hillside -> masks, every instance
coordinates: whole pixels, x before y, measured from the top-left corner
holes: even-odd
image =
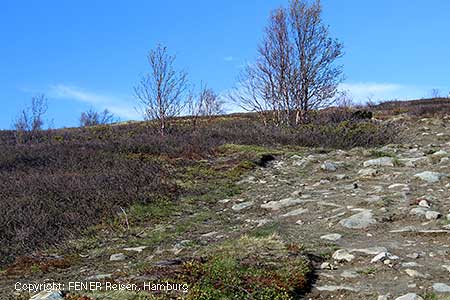
[[[443,115],[424,116],[405,111],[373,109],[376,120],[351,119],[352,112],[321,113],[309,124],[296,129],[266,128],[245,115],[204,119],[194,126],[189,118],[177,120],[170,135],[161,138],[147,122],[107,126],[46,131],[30,144],[16,145],[13,132],[2,132],[0,158],[1,210],[9,212],[0,218],[3,268],[0,274],[0,299],[29,299],[33,293],[14,291],[15,283],[54,282],[65,284],[60,297],[55,291],[51,299],[111,299],[393,299],[412,292],[424,299],[444,299],[449,290],[448,229],[448,183],[450,148],[450,136],[447,131],[448,118]],[[149,289],[149,283],[168,283],[180,292],[156,292]],[[104,290],[77,290],[73,282],[99,283]],[[133,291],[119,291],[112,288],[129,287]]]

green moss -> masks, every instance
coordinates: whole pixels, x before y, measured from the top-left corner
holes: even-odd
[[[308,263],[299,253],[291,253],[288,247],[276,236],[261,238],[244,236],[236,240],[229,241],[211,249],[206,254],[207,262],[189,262],[183,265],[185,277],[184,279],[190,281],[190,290],[187,299],[274,299],[284,300],[293,299],[306,290],[307,284],[307,277],[310,270]]]
[[[264,237],[268,237],[273,235],[274,234],[278,233],[278,231],[280,228],[280,223],[278,222],[271,222],[273,223],[266,224],[262,226],[258,227],[249,233],[250,236],[259,238]]]

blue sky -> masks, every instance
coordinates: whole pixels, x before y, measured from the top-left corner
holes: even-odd
[[[176,66],[189,72],[191,83],[198,86],[202,80],[219,93],[223,93],[232,88],[242,66],[255,58],[257,44],[261,38],[270,10],[288,2],[279,0],[189,0],[146,0],[116,1],[112,0],[42,1],[3,0],[0,12],[0,99],[1,103],[0,128],[9,128],[18,111],[26,105],[32,96],[38,93],[45,93],[49,100],[48,120],[56,127],[76,125],[80,113],[91,107],[98,109],[108,108],[123,120],[140,118],[134,108],[138,105],[133,96],[133,86],[147,69],[146,54],[158,41],[164,44],[177,56]],[[332,35],[344,42],[346,54],[342,60],[346,79],[342,87],[350,91],[356,101],[364,101],[369,97],[375,99],[407,99],[427,96],[432,88],[439,88],[445,96],[450,92],[450,46],[448,14],[450,10],[450,1],[438,0],[383,0],[371,1],[349,0],[323,0],[325,23],[329,24]]]

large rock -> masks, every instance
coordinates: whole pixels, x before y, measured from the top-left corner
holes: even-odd
[[[379,167],[384,166],[394,166],[394,162],[393,158],[389,157],[383,157],[379,158],[366,161],[363,163],[364,167],[377,166]]]
[[[365,210],[361,212],[351,216],[351,217],[344,219],[342,219],[339,223],[341,226],[352,229],[363,229],[368,227],[371,225],[376,223],[376,221],[373,217],[373,213],[369,210]]]
[[[59,291],[43,291],[39,293],[30,298],[30,300],[64,300],[64,299],[61,292]]]
[[[425,181],[429,183],[434,183],[438,182],[447,175],[440,173],[428,171],[424,171],[426,172],[419,173],[413,176],[415,177]]]

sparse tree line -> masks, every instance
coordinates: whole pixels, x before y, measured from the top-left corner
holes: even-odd
[[[309,112],[335,104],[347,106],[352,102],[350,98],[338,88],[343,79],[343,68],[335,62],[343,55],[343,45],[337,40],[330,37],[329,30],[322,20],[322,9],[320,0],[290,0],[288,7],[277,8],[271,12],[263,37],[257,48],[257,56],[254,62],[248,64],[238,77],[237,84],[225,97],[246,111],[257,113],[264,125],[287,126],[297,126],[309,121]],[[187,72],[175,69],[176,56],[170,54],[166,46],[159,44],[147,54],[149,72],[142,76],[134,88],[134,94],[139,104],[144,119],[154,121],[162,136],[167,133],[173,118],[183,114],[191,116],[194,126],[200,116],[212,116],[224,113],[224,97],[219,95],[205,84],[201,84],[197,92],[189,83]],[[14,124],[19,141],[30,140],[36,132],[42,129],[44,123],[43,116],[47,110],[47,100],[43,94],[32,98],[31,106],[20,113]],[[91,126],[111,123],[118,120],[108,109],[101,112],[90,109],[80,115],[80,126]],[[437,99],[440,95],[439,90],[433,89],[430,94]]]

